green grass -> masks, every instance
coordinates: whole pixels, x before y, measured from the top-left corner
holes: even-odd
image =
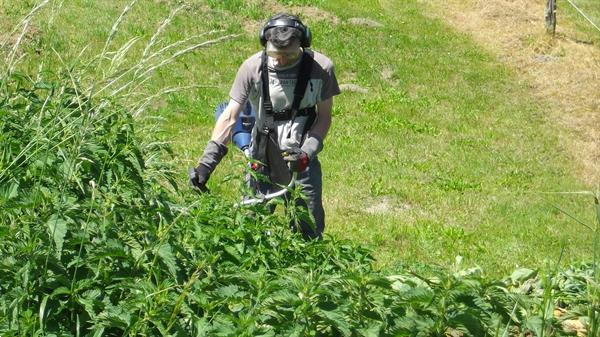
[[[589,21],[570,4],[564,0],[564,4],[559,2],[560,8],[557,8],[557,24],[559,28],[563,24],[568,27],[575,28],[575,34],[574,38],[580,41],[592,43],[596,45],[600,44],[600,31],[593,26]],[[600,28],[600,2],[593,0],[571,0],[571,2],[581,10],[596,26]]]
[[[337,24],[323,16],[303,18],[314,34],[314,49],[326,53],[335,62],[339,83],[355,83],[369,89],[368,94],[346,92],[335,99],[333,125],[320,158],[324,172],[324,198],[327,217],[326,234],[367,244],[373,248],[380,265],[408,264],[418,262],[451,266],[459,254],[466,265],[478,265],[491,274],[502,275],[516,266],[540,267],[547,260],[556,261],[564,246],[563,263],[592,259],[590,233],[555,207],[559,207],[585,222],[593,223],[592,200],[577,196],[567,196],[553,192],[590,189],[572,174],[574,165],[556,139],[557,126],[549,123],[541,106],[528,92],[528,84],[465,36],[454,32],[442,23],[423,16],[419,2],[327,1],[279,1],[286,5],[312,5],[327,11],[339,19]],[[270,14],[258,1],[233,1],[194,1],[172,21],[159,46],[214,29],[225,29],[221,34],[240,33],[237,38],[183,57],[166,69],[158,71],[148,90],[155,91],[163,87],[195,84],[211,86],[163,96],[148,113],[164,117],[163,131],[158,137],[174,144],[174,160],[180,169],[178,179],[185,185],[186,168],[194,165],[208,139],[214,122],[212,116],[215,105],[226,98],[238,67],[244,59],[259,49],[255,31],[246,27],[257,27]],[[112,24],[129,1],[96,2],[90,1],[66,1],[49,21],[49,7],[35,21],[35,33],[26,38],[25,50],[33,56],[28,67],[34,71],[42,61],[46,69],[55,69],[60,62],[52,48],[66,60],[73,60],[87,44],[86,55],[96,55],[102,48]],[[158,25],[171,12],[167,2],[141,0],[126,17],[111,47],[115,48],[136,35],[144,40],[132,47],[129,61],[134,64]],[[220,166],[209,184],[213,192],[232,200],[238,198],[236,185],[228,178],[241,176],[242,155],[233,150]],[[9,31],[31,4],[0,0],[1,31]],[[353,17],[368,17],[384,24],[383,29],[353,26],[347,20]],[[235,10],[240,4],[246,10]]]

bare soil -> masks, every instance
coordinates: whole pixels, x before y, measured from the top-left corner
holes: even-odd
[[[557,28],[554,38],[545,32],[544,18],[545,0],[453,0],[439,1],[421,0],[429,9],[428,15],[443,20],[456,30],[471,35],[475,41],[496,55],[498,59],[511,67],[530,84],[532,94],[539,99],[540,106],[545,109],[550,123],[558,125],[559,135],[562,146],[568,150],[577,167],[577,174],[583,183],[593,189],[600,186],[600,46],[580,39],[581,34],[566,22],[559,9],[557,13]]]
[[[323,21],[328,22],[334,25],[339,24],[341,20],[334,14],[319,8],[310,6],[286,6],[274,0],[265,0],[260,4],[265,13],[270,13],[269,16],[278,13],[289,13],[294,15],[298,15],[302,18],[304,23],[310,26],[312,22]],[[256,21],[248,20],[244,26],[245,31],[252,34],[256,34],[265,22],[265,20],[258,20]]]

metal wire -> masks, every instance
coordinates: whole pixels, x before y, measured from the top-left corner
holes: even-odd
[[[587,20],[590,24],[600,32],[600,28],[576,5],[570,0],[565,0],[568,2]]]

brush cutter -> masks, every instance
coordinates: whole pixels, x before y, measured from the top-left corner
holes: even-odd
[[[260,203],[264,203],[270,200],[284,195],[288,192],[294,188],[296,182],[297,174],[298,173],[294,172],[288,185],[286,186],[282,186],[281,190],[264,195],[256,196],[258,197],[246,199],[241,202],[236,204],[235,207],[254,205]]]
[[[235,146],[244,152],[245,156],[250,158],[249,147],[251,140],[251,134],[256,118],[256,113],[248,102],[243,109],[239,118],[233,128],[232,133],[232,141]],[[293,172],[290,181],[287,186],[279,185],[282,189],[275,192],[246,199],[234,205],[235,207],[248,206],[266,202],[270,200],[284,195],[289,191],[294,188],[296,181],[297,173]],[[216,107],[215,114],[215,119],[218,119],[227,106],[227,102],[223,102]]]

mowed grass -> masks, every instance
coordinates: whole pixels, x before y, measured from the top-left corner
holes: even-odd
[[[240,36],[186,56],[156,73],[147,90],[152,92],[168,86],[206,85],[160,97],[146,115],[160,115],[163,131],[157,138],[172,141],[179,180],[185,194],[187,167],[194,166],[211,134],[214,106],[225,99],[241,61],[259,49],[256,32],[266,17],[281,9],[315,15],[303,17],[314,34],[313,48],[326,54],[335,62],[339,84],[352,84],[368,89],[368,93],[345,91],[335,99],[333,125],[320,158],[324,169],[324,200],[327,218],[326,234],[359,241],[372,247],[381,267],[426,262],[450,267],[462,255],[464,265],[479,265],[492,275],[502,275],[517,266],[542,267],[547,261],[556,262],[563,251],[563,263],[592,259],[592,233],[563,212],[594,225],[593,200],[585,196],[555,193],[590,189],[571,173],[574,166],[554,136],[559,126],[548,123],[542,104],[528,94],[528,84],[469,39],[437,21],[425,17],[418,1],[295,1],[194,1],[174,18],[158,46],[217,29],[224,30],[205,38],[234,33]],[[46,9],[35,22],[35,31],[26,40],[26,52],[39,55],[28,67],[34,71],[42,61],[46,69],[55,69],[61,63],[52,48],[68,63],[87,45],[83,58],[100,52],[113,22],[129,1],[71,1]],[[127,61],[133,64],[160,23],[173,8],[167,2],[139,1],[125,18],[110,49],[114,50],[136,35],[141,39],[131,50]],[[239,152],[232,150],[210,180],[211,192],[233,200],[237,199],[244,160]],[[26,4],[2,1],[3,32],[26,12]],[[356,24],[350,18],[368,18],[382,24],[381,28]]]

